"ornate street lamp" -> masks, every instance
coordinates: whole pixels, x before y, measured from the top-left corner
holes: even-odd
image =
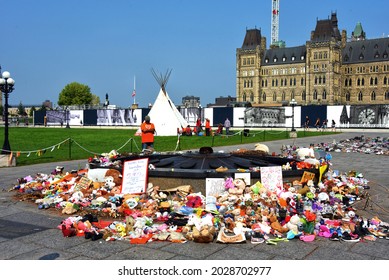
[[[297,103],[295,99],[292,99],[290,102],[291,107],[292,105],[292,127],[291,132],[295,132],[296,131],[294,125],[294,108],[297,104]]]
[[[70,110],[67,106],[65,112],[65,113],[67,124],[66,123],[66,128],[70,128],[69,122],[70,114]]]
[[[11,150],[8,137],[8,103],[9,94],[13,91],[15,82],[11,77],[9,72],[5,70],[2,74],[1,71],[1,66],[0,68],[0,91],[5,94],[4,95],[5,99],[4,112],[5,119],[4,117],[5,123],[5,135],[3,147],[1,153],[2,154],[10,154]]]

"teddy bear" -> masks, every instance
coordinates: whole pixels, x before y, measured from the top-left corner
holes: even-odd
[[[235,179],[234,178],[233,183],[234,187],[228,189],[228,191],[230,194],[237,195],[242,195],[244,192],[246,188],[246,184],[244,180],[245,179],[239,178]]]
[[[315,153],[313,147],[309,147],[309,148],[304,147],[296,150],[297,155],[299,159],[303,160],[307,158],[315,158]]]
[[[216,231],[215,227],[207,224],[205,225],[203,225],[199,231],[196,226],[195,228],[194,226],[192,235],[193,237],[193,241],[199,243],[209,243],[213,241],[215,236]]]
[[[264,153],[264,154],[268,154],[269,152],[269,147],[266,145],[261,143],[257,143],[256,145],[255,143],[255,147],[254,150],[256,151],[260,151]]]
[[[117,170],[112,168],[106,169],[108,168],[96,168],[94,169],[89,169],[87,173],[87,178],[95,182],[105,182],[104,178],[107,176],[112,176],[116,186],[121,186],[122,182],[122,175],[119,170]]]
[[[296,214],[292,216],[289,221],[286,225],[286,226],[291,233],[293,233],[294,236],[299,235],[300,231],[299,230],[300,219],[299,215]]]
[[[67,202],[65,206],[62,210],[62,213],[65,214],[71,215],[72,214],[76,213],[78,211],[78,207],[74,204],[70,202]]]
[[[287,233],[289,229],[286,227],[281,225],[281,223],[279,222],[277,217],[275,213],[270,213],[268,217],[270,224],[271,228],[276,231],[282,234]]]
[[[113,181],[114,184],[115,182],[115,186],[121,186],[122,184],[122,175],[120,171],[115,169],[108,169],[105,174],[105,177],[109,177],[108,176],[112,177]]]
[[[202,193],[195,193],[188,195],[186,198],[186,206],[193,208],[200,208],[203,206],[204,202],[204,197],[200,194]]]

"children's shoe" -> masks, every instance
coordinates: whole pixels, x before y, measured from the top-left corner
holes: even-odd
[[[335,230],[335,233],[334,231],[329,239],[332,241],[339,241],[340,240],[337,232]]]
[[[252,235],[251,236],[251,243],[254,244],[259,244],[264,242],[265,240],[263,234],[259,233],[261,232],[254,231]]]
[[[360,240],[360,238],[358,237],[354,238],[356,237],[351,236],[348,232],[344,232],[342,235],[341,240],[347,242],[359,242]]]

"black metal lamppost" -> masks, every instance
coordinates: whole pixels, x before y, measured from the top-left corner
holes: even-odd
[[[69,122],[70,114],[70,110],[67,106],[66,109],[65,113],[67,124],[66,123],[66,128],[70,128]]]
[[[294,132],[296,131],[294,125],[294,108],[297,104],[296,100],[294,99],[293,98],[290,102],[290,104],[292,107],[292,127],[291,131]]]
[[[3,71],[5,72],[1,73],[1,66],[0,68],[0,90],[3,94],[4,92],[5,101],[4,108],[5,132],[4,136],[5,135],[3,147],[1,153],[2,154],[10,154],[11,150],[8,137],[9,136],[8,131],[8,101],[9,95],[14,89],[14,85],[15,81],[11,78],[10,73],[7,71]]]

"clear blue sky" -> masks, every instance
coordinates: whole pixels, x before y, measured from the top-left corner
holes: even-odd
[[[8,70],[16,82],[14,91],[8,100],[11,105],[41,104],[45,100],[50,100],[56,105],[59,93],[68,83],[77,82],[88,85],[103,103],[107,92],[111,103],[124,107],[130,106],[133,102],[131,95],[136,77],[136,100],[142,108],[155,101],[159,87],[151,73],[151,67],[160,73],[165,73],[167,69],[173,69],[166,89],[175,104],[180,104],[183,97],[187,95],[199,96],[203,106],[214,101],[216,97],[236,95],[236,49],[241,47],[246,29],[259,28],[269,44],[271,39],[271,0],[242,1],[208,0],[187,1],[181,0],[65,0],[14,0],[10,1],[0,0],[1,14],[0,64],[3,71]],[[337,12],[340,30],[345,29],[349,37],[357,22],[361,22],[368,38],[376,38],[389,35],[388,0],[363,1],[359,0],[280,0],[280,16],[279,39],[284,40],[287,47],[304,45],[315,27],[317,19],[327,19],[333,12]]]

